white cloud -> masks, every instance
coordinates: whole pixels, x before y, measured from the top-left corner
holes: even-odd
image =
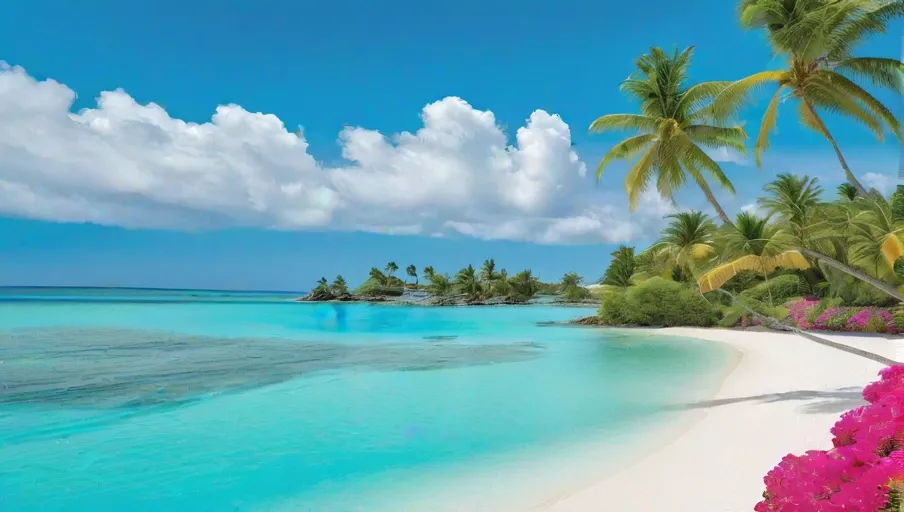
[[[861,175],[862,184],[868,189],[873,188],[877,190],[885,196],[889,195],[894,189],[897,183],[896,179],[893,175],[871,172]]]
[[[276,115],[249,112],[237,105],[218,106],[209,122],[198,124],[173,118],[157,104],[140,105],[122,90],[101,92],[95,108],[71,113],[74,92],[54,80],[36,81],[20,68],[0,65],[0,214],[67,222],[84,222],[142,228],[201,229],[236,226],[282,229],[339,229],[428,236],[464,235],[490,239],[522,240],[543,243],[621,242],[657,234],[662,214],[672,207],[654,195],[646,195],[636,215],[628,215],[625,208],[593,200],[584,164],[572,149],[570,128],[559,116],[537,109],[515,133],[512,146],[491,111],[480,111],[452,96],[425,106],[421,114],[423,125],[418,131],[390,135],[358,127],[347,127],[338,135],[346,165],[326,167],[309,154],[307,140],[290,132]]]
[[[749,203],[741,207],[741,211],[749,213],[755,215],[759,217],[765,217],[769,215],[769,212],[756,203]]]
[[[721,148],[710,150],[706,150],[706,152],[714,161],[724,163],[733,163],[741,165],[748,165],[750,162],[746,156],[735,150],[725,147],[719,147]]]

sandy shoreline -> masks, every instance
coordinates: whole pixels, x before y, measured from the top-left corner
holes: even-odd
[[[727,377],[712,400],[687,405],[699,414],[696,422],[663,447],[584,487],[573,491],[537,509],[552,512],[585,512],[605,510],[628,512],[656,509],[682,511],[721,512],[750,511],[761,498],[763,477],[786,453],[801,453],[807,449],[831,447],[830,428],[842,412],[861,404],[860,389],[875,378],[882,365],[873,361],[818,344],[792,334],[686,328],[648,329],[649,334],[690,337],[727,344],[744,355]],[[831,339],[888,356],[895,355],[894,343],[885,339],[845,336]]]

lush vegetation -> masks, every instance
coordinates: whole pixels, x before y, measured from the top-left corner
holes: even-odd
[[[867,512],[904,510],[901,491],[904,487],[904,424],[900,416],[901,405],[904,401],[904,366],[891,366],[880,371],[881,379],[865,387],[862,394],[868,404],[844,413],[831,429],[833,448],[829,450],[811,450],[800,456],[788,455],[764,477],[765,488],[763,500],[754,507],[757,512],[795,512],[847,510]]]
[[[904,186],[888,197],[865,188],[849,165],[823,114],[828,112],[868,128],[881,141],[887,132],[901,139],[901,122],[869,89],[904,93],[901,62],[896,58],[857,56],[855,50],[870,36],[883,33],[891,19],[904,16],[902,0],[741,0],[739,14],[743,27],[764,32],[784,67],[737,80],[693,83],[688,78],[693,49],[668,53],[656,47],[636,60],[637,71],[621,85],[621,90],[640,105],[637,113],[603,115],[590,126],[592,132],[615,130],[635,132],[611,148],[599,164],[597,179],[615,159],[631,162],[624,185],[632,209],[643,192],[653,188],[662,196],[674,200],[674,191],[690,182],[701,191],[716,213],[715,219],[701,211],[685,211],[671,216],[659,239],[648,248],[621,247],[612,254],[612,261],[602,279],[600,321],[606,324],[670,325],[741,325],[782,322],[801,328],[893,333],[904,328],[904,310],[897,304],[904,299]],[[847,180],[834,194],[824,191],[817,178],[780,174],[764,188],[755,208],[730,217],[716,199],[709,181],[732,193],[733,184],[707,151],[726,150],[746,154],[747,134],[741,127],[740,114],[763,88],[771,93],[753,145],[756,164],[760,166],[780,110],[795,104],[800,122],[820,135],[834,151]],[[651,303],[662,309],[655,315]]]
[[[538,295],[555,295],[566,301],[582,301],[590,298],[590,292],[583,284],[583,278],[575,273],[566,273],[558,283],[543,283],[528,268],[510,276],[506,269],[497,267],[495,260],[491,258],[484,261],[479,269],[472,265],[462,268],[453,275],[436,272],[432,266],[424,267],[420,275],[415,265],[408,265],[405,270],[405,280],[394,275],[400,268],[395,262],[389,262],[382,271],[376,267],[371,268],[368,279],[351,293],[344,278],[338,275],[332,284],[325,278],[321,278],[309,296],[309,300],[344,300],[371,299],[403,296],[406,290],[419,290],[427,293],[438,303],[462,302],[467,303],[524,303]]]

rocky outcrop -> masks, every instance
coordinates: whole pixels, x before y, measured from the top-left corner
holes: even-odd
[[[569,321],[569,323],[577,325],[591,326],[600,325],[600,321],[598,316],[591,316],[587,317],[574,319]]]

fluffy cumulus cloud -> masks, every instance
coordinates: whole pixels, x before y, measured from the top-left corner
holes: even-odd
[[[893,191],[897,182],[896,177],[889,174],[869,172],[861,176],[862,184],[869,189],[875,189],[886,196]]]
[[[306,139],[289,131],[275,115],[249,112],[237,105],[218,106],[209,121],[200,124],[173,118],[157,104],[140,105],[123,90],[101,92],[95,107],[72,113],[74,92],[55,80],[37,81],[20,68],[0,65],[0,213],[37,219],[146,228],[203,229],[238,226],[280,229],[338,229],[432,236],[458,235],[548,243],[623,242],[656,232],[662,215],[672,207],[653,194],[645,197],[635,216],[594,196],[585,165],[572,149],[570,128],[559,116],[537,109],[509,140],[490,111],[477,110],[460,98],[449,97],[425,106],[421,114],[423,125],[418,131],[387,135],[361,127],[347,127],[338,135],[346,164],[328,168],[311,156]]]

